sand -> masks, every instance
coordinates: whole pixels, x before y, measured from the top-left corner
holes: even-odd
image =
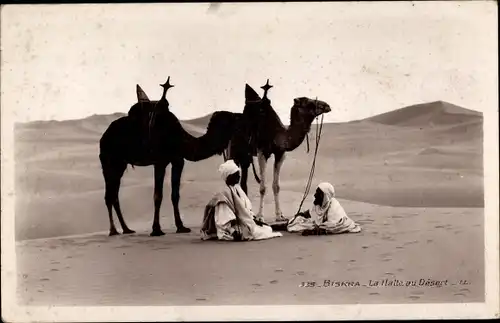
[[[201,241],[198,234],[199,226],[191,234],[178,235],[170,227],[165,237],[157,238],[148,237],[149,225],[145,224],[136,235],[108,238],[105,233],[74,237],[22,241],[18,244],[19,292],[20,302],[27,305],[175,305],[255,305],[385,303],[466,302],[484,302],[483,235],[483,222],[480,209],[454,209],[394,208],[340,200],[354,214],[352,218],[362,224],[363,232],[358,234],[306,237],[285,233],[283,237],[265,241],[236,243],[211,241]],[[363,286],[383,279],[406,281],[428,279],[439,281],[448,280],[448,286],[380,287]],[[313,281],[322,286],[326,280],[335,281],[359,282],[360,286],[345,287],[299,287],[301,283]],[[467,284],[461,285],[459,280],[467,280]]]
[[[385,115],[384,119],[325,125],[313,185],[325,180],[334,183],[340,201],[351,217],[362,225],[362,233],[331,236],[306,237],[285,233],[283,237],[267,241],[232,243],[200,241],[199,234],[203,209],[210,196],[221,184],[216,170],[222,159],[219,155],[197,163],[186,162],[182,182],[180,207],[185,224],[194,230],[189,234],[175,234],[170,199],[170,175],[167,171],[161,221],[167,236],[149,237],[153,207],[152,167],[129,168],[124,176],[120,197],[126,221],[138,234],[128,236],[107,237],[108,222],[103,196],[104,185],[98,161],[98,139],[108,124],[119,116],[95,116],[81,120],[20,125],[16,130],[16,226],[19,302],[32,305],[140,305],[297,304],[478,302],[484,301],[484,216],[482,150],[482,119],[460,108],[435,103],[419,115],[412,111],[406,120],[399,115]],[[296,211],[304,189],[312,157],[303,145],[287,156],[282,175],[282,203],[286,216],[292,216]],[[444,286],[366,286],[385,279],[401,282],[425,280],[448,281]],[[358,282],[360,286],[342,287],[299,287],[300,283],[313,281],[322,286],[325,280]],[[206,118],[184,123],[190,132],[199,135]],[[258,188],[250,175],[250,195],[256,208],[258,204]],[[272,219],[274,207],[271,193],[266,198],[266,219]],[[305,207],[312,203],[309,195]],[[271,178],[271,164],[267,172]]]

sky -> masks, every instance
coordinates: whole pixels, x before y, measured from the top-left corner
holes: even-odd
[[[196,118],[218,110],[241,112],[244,105],[244,90],[246,82],[262,94],[260,87],[269,79],[273,87],[268,94],[272,104],[285,124],[289,124],[289,113],[295,97],[305,96],[326,101],[333,110],[325,116],[325,122],[340,122],[364,118],[414,104],[442,100],[467,108],[484,112],[498,107],[498,61],[497,4],[493,1],[397,2],[259,3],[229,3],[219,4],[201,3],[179,4],[7,5],[1,12],[2,71],[1,86],[2,114],[9,113],[16,122],[75,119],[97,114],[126,113],[136,101],[135,87],[138,83],[151,99],[159,99],[162,92],[160,85],[169,75],[175,87],[167,93],[171,111],[180,119]]]

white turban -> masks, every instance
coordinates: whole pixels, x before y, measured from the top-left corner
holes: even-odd
[[[236,164],[233,160],[229,160],[219,166],[219,171],[221,174],[223,180],[225,181],[227,178],[229,176],[240,171],[239,167]]]
[[[327,182],[323,182],[318,185],[318,188],[325,194],[325,198],[329,200],[334,197],[335,197],[335,191],[333,185]]]
[[[318,187],[324,194],[323,200],[321,205],[315,207],[318,214],[322,214],[326,212],[330,206],[332,200],[335,196],[335,191],[333,185],[327,182],[323,182],[318,185]]]

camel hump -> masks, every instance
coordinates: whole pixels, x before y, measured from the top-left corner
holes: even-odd
[[[261,100],[260,96],[257,93],[252,87],[247,84],[246,83],[245,90],[245,100],[248,101],[256,101]]]
[[[136,87],[137,98],[139,103],[141,103],[150,102],[150,101],[148,97],[141,87],[137,84]]]

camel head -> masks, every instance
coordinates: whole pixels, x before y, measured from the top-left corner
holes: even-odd
[[[294,98],[294,104],[292,108],[292,116],[294,115],[313,121],[316,117],[322,115],[320,114],[325,114],[331,111],[330,106],[326,102],[315,99],[312,99],[305,97]]]

